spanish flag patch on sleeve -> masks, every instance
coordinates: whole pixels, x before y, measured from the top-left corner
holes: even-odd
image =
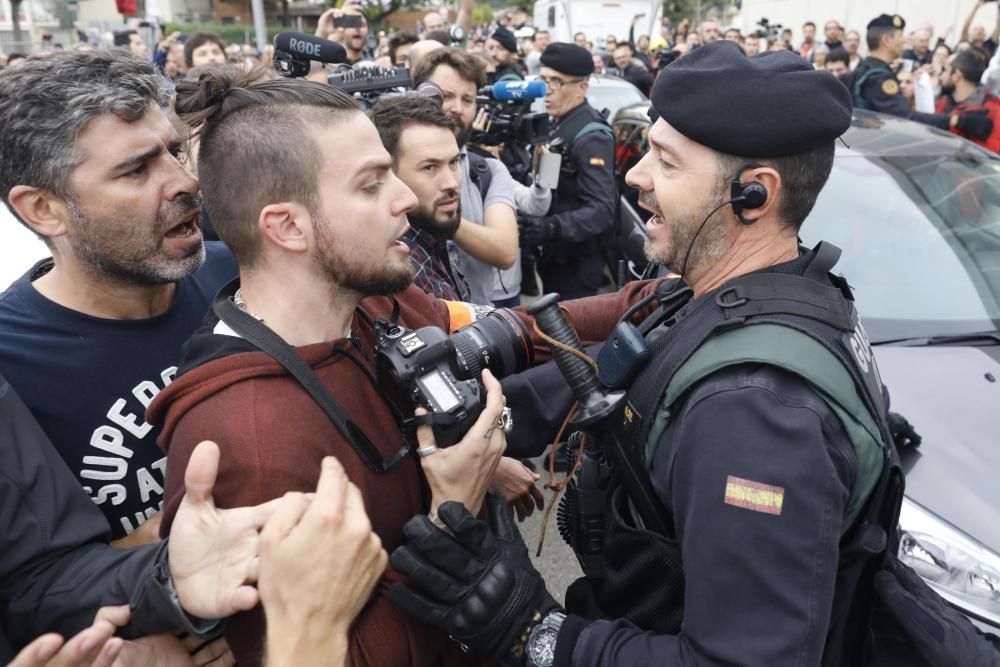
[[[602,167],[605,166],[605,159],[598,157],[591,157],[589,163],[592,166],[598,166]]]
[[[782,511],[784,488],[747,480],[730,475],[727,478],[724,503],[726,504],[758,512],[780,515]]]

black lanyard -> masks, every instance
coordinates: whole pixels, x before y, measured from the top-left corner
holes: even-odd
[[[265,324],[235,305],[230,297],[236,284],[236,280],[219,292],[213,302],[213,310],[217,317],[245,340],[270,356],[283,366],[301,385],[324,411],[368,468],[375,473],[384,473],[391,469],[409,454],[409,446],[405,446],[388,459],[383,459],[377,448],[359,427],[346,415],[345,411],[325,387],[310,367],[295,350]]]

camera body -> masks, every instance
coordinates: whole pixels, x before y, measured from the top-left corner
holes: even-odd
[[[456,354],[454,348],[445,332],[435,327],[425,327],[414,331],[398,326],[391,326],[380,337],[378,351],[378,368],[396,389],[395,402],[401,411],[419,406],[425,407],[435,420],[434,429],[438,446],[449,446],[458,442],[482,411],[483,402],[482,389],[477,379],[459,379],[452,370]]]
[[[492,88],[487,86],[479,90],[476,100],[477,106],[487,111],[486,129],[482,131],[476,130],[470,136],[469,143],[491,146],[506,144],[510,142],[533,145],[546,143],[549,138],[549,117],[547,113],[531,111],[533,99],[521,99],[499,100],[494,97]]]
[[[483,369],[488,368],[498,377],[521,371],[532,363],[534,350],[526,328],[520,318],[508,309],[484,309],[485,314],[450,336],[439,328],[431,326],[412,330],[397,324],[383,322],[377,324],[376,362],[380,386],[387,389],[387,397],[407,424],[416,407],[423,407],[428,411],[438,447],[453,446],[463,437],[482,412],[485,394],[479,378]]]

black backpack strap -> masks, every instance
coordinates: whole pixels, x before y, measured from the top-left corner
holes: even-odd
[[[469,171],[471,180],[477,187],[480,193],[484,206],[491,183],[492,177],[492,172],[486,158],[470,150],[467,154],[469,161]]]
[[[242,338],[270,356],[283,366],[300,384],[323,410],[369,469],[377,473],[386,472],[409,454],[409,447],[405,446],[387,460],[383,460],[376,447],[363,432],[346,414],[344,410],[328,391],[310,367],[294,349],[272,330],[248,313],[236,306],[231,297],[239,281],[233,281],[215,297],[212,308],[216,316]]]

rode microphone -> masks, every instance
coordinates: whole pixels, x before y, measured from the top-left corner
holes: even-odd
[[[493,84],[491,91],[492,98],[499,101],[519,100],[526,99],[533,99],[544,97],[548,91],[545,83],[541,81],[536,80],[534,81],[503,81]]]
[[[274,47],[276,51],[282,51],[299,59],[337,64],[345,62],[348,54],[343,46],[335,42],[298,32],[279,32],[274,39]]]

